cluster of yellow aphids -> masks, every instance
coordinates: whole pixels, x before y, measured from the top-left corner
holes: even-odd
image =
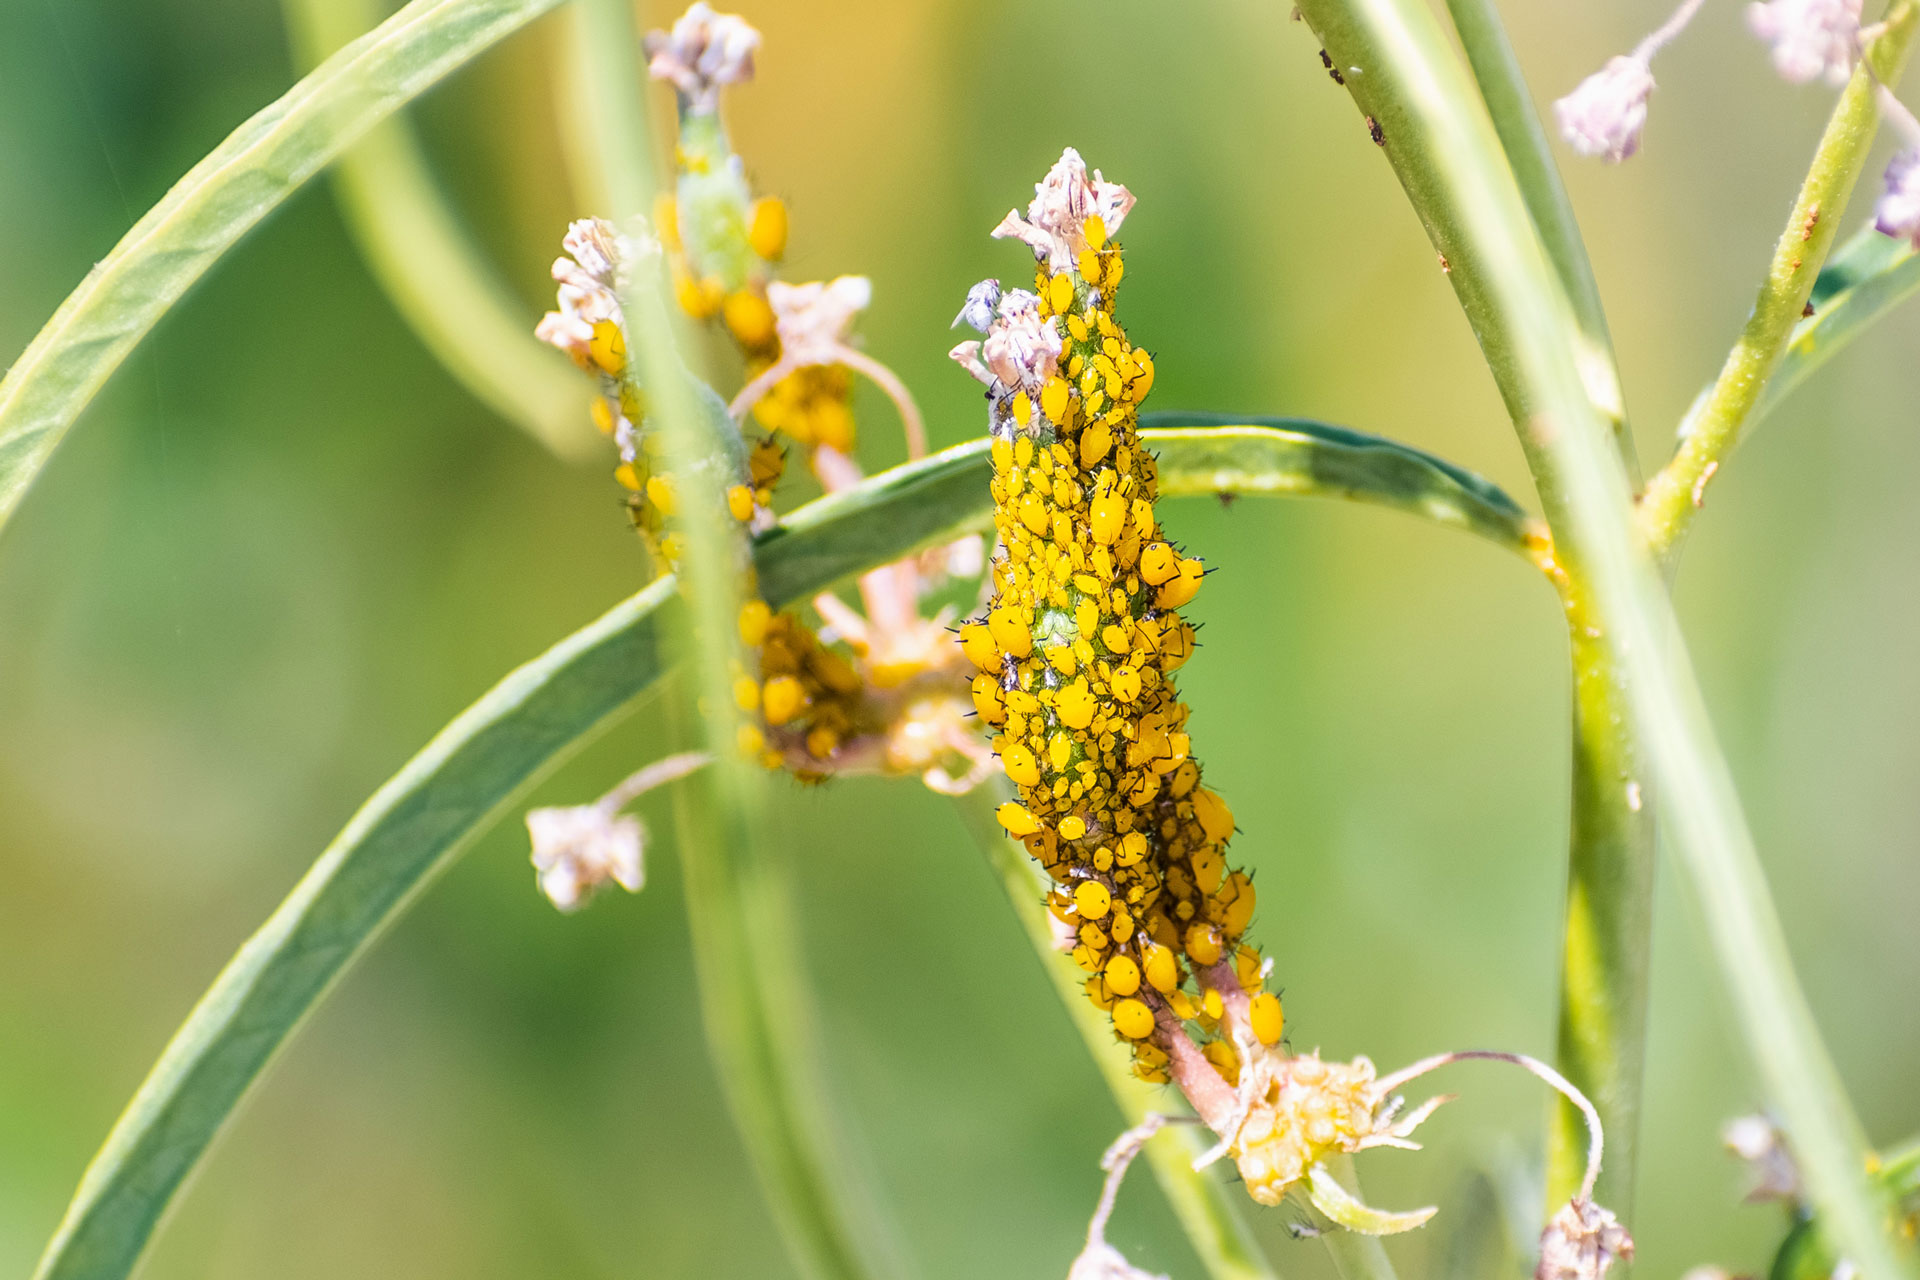
[[[861,276],[792,286],[773,278],[787,241],[787,212],[777,197],[754,197],[720,116],[722,89],[751,78],[760,36],[744,19],[696,3],[667,31],[650,32],[644,41],[650,75],[675,87],[679,120],[675,190],[656,205],[651,236],[627,235],[601,219],[574,223],[554,270],[561,308],[544,319],[538,332],[602,381],[594,419],[620,448],[616,477],[627,492],[632,521],[667,564],[679,559],[672,478],[653,469],[642,398],[630,375],[620,296],[633,272],[665,256],[680,307],[696,319],[717,321],[736,346],[747,377],[731,408],[739,420],[751,413],[770,434],[746,437],[741,470],[726,494],[731,514],[757,531],[771,523],[775,488],[785,472],[785,440],[802,447],[815,474],[830,493],[859,482],[850,399],[855,369],[876,380],[901,410],[913,456],[924,453],[924,431],[911,398],[891,372],[849,344],[851,326],[871,295]],[[739,620],[741,638],[753,653],[735,679],[735,699],[755,719],[742,729],[741,748],[768,766],[810,780],[848,771],[919,775],[938,790],[964,790],[983,778],[992,760],[968,722],[963,667],[943,618],[922,619],[917,603],[950,569],[965,573],[967,557],[939,553],[875,570],[860,581],[865,617],[826,594],[813,603],[839,636],[833,645],[795,612],[775,614],[752,590]]]
[[[1050,910],[1074,935],[1073,958],[1088,972],[1087,991],[1135,1048],[1139,1074],[1167,1080],[1170,1040],[1195,1021],[1203,1038],[1222,1024],[1225,994],[1206,974],[1230,975],[1239,992],[1252,992],[1252,1028],[1262,1044],[1276,1044],[1284,1028],[1278,998],[1264,992],[1259,953],[1240,942],[1256,905],[1251,878],[1226,866],[1224,851],[1235,824],[1226,802],[1203,786],[1172,675],[1194,652],[1194,630],[1178,612],[1200,589],[1203,567],[1171,545],[1155,521],[1156,465],[1137,437],[1138,406],[1154,382],[1153,358],[1130,343],[1113,310],[1124,262],[1114,236],[1134,200],[1126,189],[1089,172],[1070,148],[1039,185],[1025,218],[1011,213],[993,234],[1021,238],[1039,259],[1034,292],[977,285],[961,316],[985,334],[952,354],[989,388],[995,522],[1004,553],[993,564],[994,595],[986,616],[961,628],[961,646],[976,668],[973,701],[1021,798],[1002,807],[999,820],[1053,875]],[[1238,1076],[1239,1051],[1229,1038],[1209,1040],[1206,1054],[1229,1081]]]

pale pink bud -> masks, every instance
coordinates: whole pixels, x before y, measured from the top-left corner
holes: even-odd
[[[602,804],[532,810],[525,816],[532,848],[531,856],[541,891],[562,911],[573,911],[605,883],[613,882],[634,893],[644,885],[641,823],[634,817],[618,815]]]
[[[1619,163],[1636,152],[1647,117],[1647,102],[1656,85],[1647,62],[1636,56],[1617,56],[1553,105],[1562,136],[1578,153]]]
[[[870,281],[862,276],[841,276],[831,281],[791,285],[776,281],[767,285],[767,299],[774,314],[783,363],[792,367],[833,364],[842,360],[850,332],[858,313],[870,305],[872,293]]]
[[[1909,240],[1920,248],[1920,149],[1908,148],[1895,153],[1888,164],[1883,177],[1883,190],[1875,206],[1875,228],[1892,238]]]
[[[1747,22],[1754,35],[1769,44],[1775,70],[1790,83],[1804,83],[1819,77],[1836,86],[1845,82],[1851,73],[1860,24],[1861,0],[1772,0],[1748,5]]]
[[[716,108],[721,87],[751,79],[754,72],[753,58],[760,41],[760,33],[738,15],[716,13],[704,0],[691,5],[669,32],[652,31],[643,38],[650,76],[672,83],[691,109],[710,112]]]

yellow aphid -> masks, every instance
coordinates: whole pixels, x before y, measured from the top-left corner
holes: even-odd
[[[730,514],[738,521],[744,523],[751,520],[755,509],[755,501],[752,489],[743,484],[735,484],[727,490],[727,501]]]
[[[1011,606],[1002,606],[989,611],[987,626],[994,641],[1004,653],[1016,659],[1026,658],[1032,651],[1032,638],[1026,623]]]
[[[1074,299],[1074,287],[1070,272],[1062,272],[1054,275],[1048,283],[1047,298],[1050,307],[1055,314],[1066,314],[1072,310]]]
[[[1049,420],[1057,424],[1062,424],[1066,420],[1071,392],[1067,381],[1056,374],[1046,381],[1041,392],[1041,403],[1042,411]]]
[[[964,624],[959,630],[959,643],[965,656],[979,670],[997,674],[1003,668],[1003,660],[988,626],[978,622]]]
[[[1188,558],[1179,562],[1177,575],[1164,584],[1156,597],[1156,606],[1163,609],[1174,609],[1182,607],[1195,597],[1204,579],[1204,566],[1198,559]]]
[[[1124,955],[1116,955],[1109,961],[1105,970],[1105,979],[1108,989],[1118,996],[1130,996],[1138,991],[1142,978],[1139,968],[1135,961]]]
[[[754,204],[748,231],[748,240],[755,253],[764,260],[771,262],[783,257],[788,235],[788,213],[783,200],[769,197],[761,199]]]
[[[1077,815],[1068,815],[1060,820],[1057,828],[1062,839],[1069,840],[1078,840],[1084,837],[1087,831],[1087,825],[1084,819]]]
[[[1094,499],[1089,508],[1089,531],[1093,539],[1100,544],[1111,544],[1117,540],[1123,528],[1126,508],[1124,503],[1117,495],[1107,494]]]
[[[771,307],[763,296],[750,290],[739,290],[727,296],[722,309],[724,323],[741,345],[750,348],[763,348],[773,340],[775,332],[775,319]]]
[[[1097,705],[1084,681],[1076,681],[1059,691],[1055,701],[1055,710],[1062,723],[1073,729],[1086,729],[1092,722]]]
[[[1212,791],[1202,788],[1194,791],[1192,801],[1195,815],[1208,839],[1217,843],[1223,843],[1230,837],[1234,829],[1234,821],[1232,813],[1225,801]]]
[[[1017,786],[1028,787],[1036,785],[1040,778],[1040,771],[1033,752],[1025,746],[1016,744],[1008,747],[1001,753],[1002,762],[1008,776]]]
[[[639,492],[644,486],[644,481],[633,463],[622,463],[615,469],[614,474],[617,482],[630,491]]]
[[[1077,263],[1081,275],[1093,288],[1100,288],[1102,281],[1102,256],[1090,250],[1081,252],[1078,256]]]
[[[1271,993],[1261,993],[1253,997],[1250,1003],[1249,1018],[1254,1035],[1263,1045],[1272,1046],[1281,1041],[1284,1031],[1284,1014],[1280,1000]]]
[[[762,699],[765,717],[768,723],[777,727],[789,722],[805,708],[807,696],[803,686],[794,677],[781,675],[767,681],[762,692]]]
[[[612,377],[619,377],[626,367],[626,349],[624,336],[620,324],[610,319],[604,319],[594,323],[588,349],[591,360],[600,371]]]
[[[1112,1009],[1112,1017],[1115,1028],[1121,1035],[1133,1040],[1142,1040],[1152,1034],[1154,1027],[1154,1018],[1150,1009],[1138,999],[1126,998],[1115,1002]]]
[[[666,477],[656,475],[648,478],[645,487],[647,499],[664,516],[671,516],[675,514],[676,504],[674,489]]]
[[[1056,772],[1065,769],[1071,758],[1073,747],[1072,739],[1064,733],[1055,733],[1049,741],[1048,746],[1049,758]]]
[[[1222,944],[1219,931],[1211,925],[1200,922],[1196,922],[1188,927],[1183,940],[1186,953],[1197,965],[1208,966],[1218,962],[1222,953]]]
[[[1257,900],[1257,892],[1250,878],[1243,872],[1235,871],[1219,894],[1226,907],[1222,920],[1222,926],[1230,935],[1237,936],[1244,933],[1252,918]]]
[[[743,675],[735,680],[733,688],[736,703],[741,710],[750,713],[758,709],[760,694],[759,684],[751,677]]]
[[[1204,1013],[1209,1017],[1217,1021],[1223,1016],[1224,1010],[1223,997],[1218,989],[1208,986],[1204,990],[1201,1006]]]
[[[1103,219],[1097,213],[1087,217],[1083,225],[1083,234],[1089,248],[1097,252],[1106,246],[1107,232]]]
[[[1139,564],[1141,579],[1149,585],[1158,586],[1172,578],[1179,572],[1179,558],[1170,545],[1163,542],[1157,542],[1142,548]]]
[[[1024,424],[1031,422],[1032,412],[1031,400],[1023,389],[1015,394],[1012,407],[1013,416],[1017,422]]]
[[[1122,667],[1115,670],[1110,683],[1110,688],[1114,697],[1123,703],[1131,703],[1139,697],[1143,685],[1138,671],[1131,667]]]
[[[1150,944],[1143,952],[1145,978],[1154,989],[1164,994],[1177,989],[1181,978],[1178,963],[1171,949],[1159,944]]]
[[[1026,807],[1014,801],[1009,801],[1000,805],[996,812],[996,817],[1002,827],[1015,837],[1021,837],[1033,834],[1040,830],[1040,823]]]
[[[654,229],[665,249],[670,253],[677,255],[681,248],[676,201],[672,194],[662,194],[656,197],[654,204]]]
[[[772,617],[772,611],[765,601],[754,599],[743,604],[738,621],[739,632],[742,642],[751,647],[759,647],[765,641]]]
[[[1082,434],[1078,443],[1079,458],[1083,468],[1090,468],[1106,456],[1112,446],[1113,432],[1111,427],[1103,421],[1090,424]]]
[[[1103,1011],[1111,1010],[1113,1002],[1113,994],[1106,979],[1098,974],[1087,979],[1084,985],[1089,999],[1095,1006]]]
[[[610,402],[603,396],[597,396],[591,401],[589,410],[590,416],[596,427],[602,434],[612,435],[616,426]]]
[[[1086,919],[1097,920],[1105,917],[1111,908],[1111,896],[1109,890],[1099,882],[1089,880],[1081,883],[1074,892],[1075,905],[1080,916]]]

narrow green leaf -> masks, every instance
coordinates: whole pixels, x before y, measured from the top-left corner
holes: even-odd
[[[0,527],[6,521],[72,422],[113,372],[166,311],[232,246],[315,173],[374,126],[469,60],[557,4],[560,0],[415,0],[384,23],[347,46],[238,128],[187,173],[89,273],[0,381]]]
[[[592,385],[561,353],[532,336],[537,313],[516,295],[488,262],[434,176],[414,128],[398,115],[375,128],[336,161],[330,177],[342,218],[372,276],[428,351],[477,399],[562,458],[578,461],[598,454],[600,442],[587,417]],[[369,0],[282,0],[290,35],[300,65],[311,68],[374,25],[385,8]]]
[[[658,581],[506,678],[447,727],[367,802],[258,932],[241,948],[174,1037],[93,1161],[36,1273],[37,1280],[117,1280],[130,1272],[164,1211],[242,1097],[295,1028],[346,968],[429,880],[552,768],[635,707],[664,671],[675,587],[671,578]],[[857,488],[802,507],[756,544],[755,559],[763,592],[775,605],[793,602],[845,578],[990,523],[987,445],[982,439],[874,477]],[[1299,478],[1324,438],[1327,448],[1376,448],[1385,442],[1313,423],[1291,429],[1235,428],[1218,438],[1200,431],[1148,432],[1168,492],[1289,495],[1322,492]],[[1493,486],[1428,459],[1489,508],[1513,507]],[[1404,487],[1382,480],[1376,501],[1399,506]],[[1362,497],[1373,491],[1349,486],[1325,491]]]
[[[1840,247],[1818,277],[1810,300],[1815,313],[1797,322],[1780,363],[1752,416],[1756,423],[1843,348],[1920,289],[1920,256],[1909,242],[1884,235],[1868,225]]]
[[[1389,439],[1305,419],[1155,411],[1141,416],[1145,440],[1162,455],[1161,490],[1167,497],[1217,492],[1319,495],[1344,498],[1393,508],[1481,536],[1526,555],[1545,531],[1499,487],[1443,459]]]

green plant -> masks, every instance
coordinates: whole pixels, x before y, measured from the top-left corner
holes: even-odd
[[[699,742],[706,765],[681,785],[680,831],[705,1018],[727,1094],[798,1265],[812,1275],[886,1274],[884,1233],[847,1177],[820,1085],[787,888],[765,854],[761,766],[811,780],[857,771],[909,776],[962,797],[1013,906],[1046,957],[1131,1126],[1077,1274],[1136,1275],[1101,1235],[1119,1173],[1164,1122],[1141,1084],[1173,1082],[1217,1141],[1159,1139],[1144,1149],[1203,1260],[1220,1277],[1272,1274],[1236,1218],[1237,1194],[1195,1166],[1230,1157],[1262,1204],[1297,1191],[1334,1225],[1326,1239],[1344,1272],[1384,1275],[1385,1255],[1359,1236],[1412,1229],[1432,1211],[1384,1215],[1357,1200],[1347,1155],[1371,1145],[1402,1145],[1431,1107],[1398,1114],[1399,1074],[1288,1053],[1265,958],[1251,940],[1253,882],[1225,865],[1233,812],[1201,780],[1172,675],[1195,651],[1180,610],[1202,589],[1204,560],[1171,544],[1153,507],[1156,494],[1327,496],[1376,503],[1479,535],[1543,571],[1567,611],[1575,690],[1572,842],[1560,1052],[1567,1103],[1556,1128],[1544,1275],[1595,1275],[1631,1244],[1595,1198],[1625,1207],[1637,1138],[1655,812],[1695,891],[1749,1049],[1803,1172],[1808,1209],[1782,1254],[1801,1276],[1842,1255],[1872,1277],[1908,1274],[1912,1251],[1887,1226],[1908,1183],[1866,1174],[1867,1150],[1792,971],[1750,837],[1706,717],[1663,584],[1709,482],[1744,429],[1920,280],[1911,249],[1870,230],[1825,259],[1916,20],[1902,0],[1865,39],[1740,341],[1684,426],[1679,450],[1638,492],[1606,327],[1577,228],[1495,12],[1480,0],[1450,4],[1464,66],[1429,9],[1413,0],[1308,0],[1299,7],[1425,225],[1512,414],[1540,494],[1542,518],[1460,467],[1378,437],[1295,419],[1138,411],[1156,372],[1113,313],[1130,194],[1065,153],[1027,211],[1001,224],[1040,258],[1033,292],[982,285],[961,315],[983,333],[954,352],[989,388],[989,439],[925,459],[918,409],[900,380],[849,342],[867,282],[782,283],[785,206],[752,195],[719,117],[721,88],[751,72],[753,32],[700,6],[648,43],[651,72],[679,91],[679,158],[671,196],[656,190],[626,7],[580,0],[580,85],[597,132],[608,219],[575,223],[556,271],[562,302],[539,332],[583,369],[578,395],[615,447],[629,514],[663,571],[653,585],[500,683],[372,798],[196,1008],[98,1155],[41,1265],[42,1276],[126,1275],[206,1147],[280,1045],[368,941],[477,833],[671,671],[666,737]],[[0,383],[0,518],[10,510],[80,409],[163,312],[246,228],[403,102],[549,6],[419,0],[334,56],[193,170],[85,282]],[[550,353],[503,323],[488,276],[415,180],[402,134],[348,161],[345,198],[384,280],[458,377],[555,448],[572,450]],[[634,887],[638,836],[615,795],[562,821],[532,821],[535,858],[567,908],[610,879]],[[869,479],[849,460],[853,374],[882,384],[908,428],[909,464]],[[977,620],[920,615],[928,579],[968,575],[968,548],[991,526],[1001,546]],[[746,365],[731,405],[691,365],[688,320],[714,321]],[[828,496],[776,517],[788,449],[799,448]],[[1605,154],[1630,155],[1638,128],[1588,116]],[[401,263],[384,218],[445,252]],[[418,302],[450,280],[477,303],[450,313]],[[1638,77],[1692,7],[1617,74]],[[821,592],[857,576],[864,613]],[[313,45],[334,43],[308,5]],[[788,608],[811,598],[822,627]]]

